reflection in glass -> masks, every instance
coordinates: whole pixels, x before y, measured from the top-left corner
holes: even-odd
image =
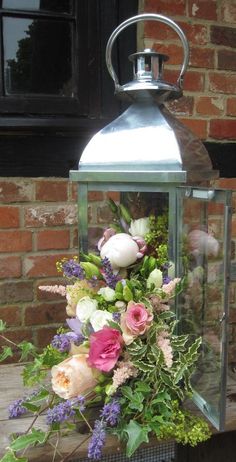
[[[4,69],[5,83],[5,90],[6,94],[32,93],[35,94],[47,94],[67,96],[71,96],[72,92],[72,85],[71,78],[72,74],[71,57],[71,24],[63,21],[50,21],[39,19],[36,20],[4,17],[3,22]]]
[[[15,0],[3,0],[2,3],[2,8],[6,9],[29,10],[39,10],[37,11],[43,10],[54,11],[52,12],[70,13],[71,11],[71,0]]]

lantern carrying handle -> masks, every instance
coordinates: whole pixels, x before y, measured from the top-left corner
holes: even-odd
[[[106,52],[106,62],[107,68],[114,82],[115,86],[115,91],[118,91],[121,87],[117,76],[114,70],[112,63],[112,51],[113,45],[118,35],[125,29],[129,26],[137,22],[149,20],[158,21],[165,24],[173,29],[178,35],[182,43],[184,54],[183,62],[177,82],[178,87],[182,90],[183,84],[183,79],[187,69],[189,61],[189,45],[186,37],[184,33],[180,27],[172,20],[162,15],[153,13],[145,13],[130,18],[121,23],[112,33],[107,43]]]

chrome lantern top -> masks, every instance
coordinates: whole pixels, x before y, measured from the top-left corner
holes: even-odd
[[[131,102],[131,106],[121,115],[95,135],[90,141],[83,152],[79,164],[79,171],[84,172],[110,173],[121,172],[152,172],[163,173],[164,180],[178,183],[197,182],[217,177],[217,172],[213,171],[211,161],[203,144],[192,132],[168,111],[162,102],[182,97],[182,86],[189,59],[189,46],[184,33],[175,22],[162,15],[147,13],[130,18],[118,26],[111,35],[106,47],[106,61],[108,70],[114,82],[116,95]],[[152,20],[161,22],[171,27],[178,35],[182,43],[184,54],[183,62],[176,85],[164,80],[164,62],[168,60],[168,56],[148,49],[132,54],[129,58],[133,63],[134,78],[131,82],[121,85],[112,65],[112,47],[119,33],[131,24],[148,20]]]

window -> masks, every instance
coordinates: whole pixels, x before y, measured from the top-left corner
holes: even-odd
[[[114,85],[106,69],[105,58],[105,50],[107,41],[111,33],[117,25],[127,18],[137,14],[139,0],[74,0],[0,0],[0,153],[0,176],[68,176],[70,169],[76,167],[80,154],[92,135],[120,113],[121,104],[114,96]],[[128,81],[132,75],[132,67],[128,62],[128,55],[136,51],[136,28],[132,26],[126,30],[114,48],[114,60],[116,70],[122,81]]]

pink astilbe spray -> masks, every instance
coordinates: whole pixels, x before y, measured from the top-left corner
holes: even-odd
[[[173,355],[172,348],[170,344],[170,339],[168,338],[169,334],[169,333],[165,331],[161,331],[158,335],[157,340],[157,344],[158,346],[161,350],[163,354],[165,363],[168,368],[169,368],[172,366],[173,362]]]
[[[43,286],[39,286],[39,288],[40,290],[52,293],[56,293],[59,294],[64,297],[65,295],[66,297],[66,287],[62,285],[47,285]]]
[[[134,366],[131,361],[120,361],[117,363],[117,367],[114,372],[112,380],[113,380],[112,389],[114,393],[117,390],[119,386],[126,382],[130,377],[135,377],[139,374],[137,370]]]

